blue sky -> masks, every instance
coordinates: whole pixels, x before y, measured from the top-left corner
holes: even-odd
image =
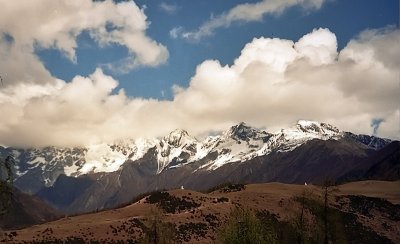
[[[339,49],[343,48],[349,40],[356,37],[362,30],[380,28],[389,25],[398,25],[399,19],[399,9],[397,0],[386,0],[382,1],[372,0],[332,0],[325,2],[319,10],[306,10],[299,6],[289,8],[279,15],[265,15],[261,21],[246,23],[233,23],[230,27],[217,29],[214,34],[195,42],[171,37],[169,33],[171,29],[180,26],[186,30],[193,30],[209,19],[212,15],[217,16],[242,3],[254,3],[259,1],[226,1],[222,0],[214,1],[174,1],[143,0],[135,2],[140,6],[146,6],[144,11],[150,23],[147,33],[151,38],[166,46],[169,52],[169,58],[167,62],[157,67],[138,67],[126,73],[114,72],[106,68],[103,71],[120,81],[120,86],[126,90],[127,95],[137,97],[164,99],[172,99],[172,85],[177,84],[184,87],[188,86],[190,79],[195,73],[196,66],[206,59],[217,59],[223,64],[231,65],[246,43],[250,42],[254,37],[276,37],[285,39],[296,40],[315,28],[322,27],[327,28],[336,34]],[[101,47],[91,39],[87,32],[83,32],[78,39],[78,46],[76,50],[77,63],[70,62],[59,50],[51,49],[40,49],[35,51],[53,76],[69,81],[76,75],[89,75],[98,67],[106,63],[117,62],[127,56],[128,48],[118,45],[112,45],[105,47]],[[161,8],[161,4],[166,4],[176,9],[171,13],[167,12]]]
[[[0,114],[7,114],[0,122],[0,145],[28,147],[35,146],[73,146],[116,141],[122,139],[150,138],[164,136],[175,129],[185,129],[194,136],[202,137],[224,130],[242,121],[271,132],[292,126],[300,119],[329,123],[344,131],[396,139],[400,139],[399,77],[400,57],[399,0],[264,0],[250,1],[204,0],[200,1],[140,0],[135,1],[49,0],[26,1],[23,5],[16,1],[0,0],[0,73],[3,83],[0,87]]]

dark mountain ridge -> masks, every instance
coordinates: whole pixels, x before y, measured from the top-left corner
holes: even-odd
[[[16,188],[12,188],[12,195],[10,201],[10,206],[4,216],[0,217],[0,227],[3,229],[16,229],[21,228],[32,225],[47,222],[61,217],[61,212],[55,209],[45,202],[38,197],[33,196],[23,193]]]

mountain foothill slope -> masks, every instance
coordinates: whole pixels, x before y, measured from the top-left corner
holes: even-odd
[[[215,243],[221,230],[226,226],[231,210],[237,207],[252,210],[262,222],[262,226],[268,230],[279,241],[285,243],[297,243],[298,233],[295,227],[303,207],[305,207],[304,215],[305,231],[307,238],[317,243],[323,242],[322,218],[321,213],[323,206],[323,190],[320,186],[276,183],[265,183],[233,187],[228,186],[216,189],[210,193],[204,193],[183,189],[179,189],[163,192],[153,193],[135,202],[120,208],[63,218],[58,220],[16,231],[8,239],[17,243],[27,241],[42,241],[53,242],[72,241],[109,243],[114,242],[138,242],[151,225],[150,219],[154,216],[154,209],[159,208],[163,211],[162,216],[158,218],[159,224],[168,223],[177,243]],[[400,243],[400,230],[398,224],[400,220],[400,196],[398,190],[400,186],[400,181],[391,182],[375,181],[362,181],[349,183],[335,187],[335,191],[330,191],[329,200],[329,240],[340,240],[344,243]]]

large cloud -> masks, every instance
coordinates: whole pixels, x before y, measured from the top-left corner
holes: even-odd
[[[379,29],[362,32],[356,39],[351,40],[343,50],[337,51],[336,36],[327,29],[316,29],[296,42],[274,38],[256,38],[245,46],[232,66],[222,66],[217,60],[208,60],[199,65],[187,88],[173,87],[175,93],[173,101],[161,101],[126,97],[123,90],[115,90],[119,83],[98,69],[89,77],[76,77],[69,83],[59,80],[50,85],[36,85],[22,84],[0,90],[0,114],[4,115],[0,122],[0,143],[8,145],[33,146],[58,145],[79,145],[103,141],[109,141],[129,137],[148,137],[164,135],[176,128],[183,128],[196,135],[204,135],[213,130],[222,130],[235,123],[242,121],[273,131],[294,123],[299,119],[311,119],[331,123],[342,129],[359,133],[372,134],[375,130],[379,136],[399,139],[399,78],[400,30],[393,28]],[[380,121],[378,129],[374,121]]]
[[[300,6],[307,10],[319,9],[325,0],[262,0],[255,3],[246,3],[240,4],[234,7],[227,12],[212,18],[204,23],[196,30],[188,32],[183,31],[183,27],[176,27],[169,32],[172,38],[181,37],[188,40],[197,41],[204,37],[212,35],[216,29],[229,26],[233,23],[240,22],[248,22],[261,21],[265,15],[275,15],[280,14],[287,9],[294,6]]]
[[[145,32],[148,27],[146,16],[143,12],[133,1],[116,3],[111,0],[102,1],[82,0],[65,0],[61,1],[43,0],[32,1],[28,0],[16,1],[0,0],[0,74],[7,77],[6,85],[21,82],[34,82],[38,83],[55,82],[34,53],[36,48],[52,48],[60,50],[65,56],[73,62],[78,61],[75,52],[77,45],[77,37],[84,31],[88,31],[93,39],[97,41],[101,46],[115,44],[124,46],[130,51],[122,71],[127,71],[139,65],[155,66],[166,61],[168,57],[168,52],[166,48],[148,37]]]

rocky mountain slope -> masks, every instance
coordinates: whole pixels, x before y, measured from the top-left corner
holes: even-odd
[[[204,189],[226,181],[239,182],[266,182],[277,181],[291,183],[320,182],[327,178],[346,180],[356,176],[361,179],[371,167],[378,167],[382,172],[378,175],[383,175],[391,166],[379,166],[384,158],[389,158],[399,150],[398,142],[366,135],[356,135],[349,132],[344,132],[329,124],[301,120],[295,126],[272,133],[266,132],[241,123],[216,136],[210,136],[201,141],[191,136],[185,130],[176,130],[162,138],[148,140],[142,139],[121,141],[114,144],[103,144],[93,145],[83,148],[56,148],[30,149],[0,148],[0,156],[12,154],[19,163],[15,167],[15,185],[23,191],[40,196],[59,209],[69,212],[82,212],[116,206],[131,199],[141,193],[163,188],[177,188],[182,186],[193,189]],[[383,150],[388,144],[392,145],[390,150]]]
[[[50,221],[60,217],[61,213],[56,210],[39,198],[34,196],[29,195],[21,192],[17,189],[13,188],[12,191],[12,197],[10,201],[10,206],[4,216],[1,217],[0,222],[0,227],[3,229],[11,229],[20,228],[36,224],[38,224]]]

